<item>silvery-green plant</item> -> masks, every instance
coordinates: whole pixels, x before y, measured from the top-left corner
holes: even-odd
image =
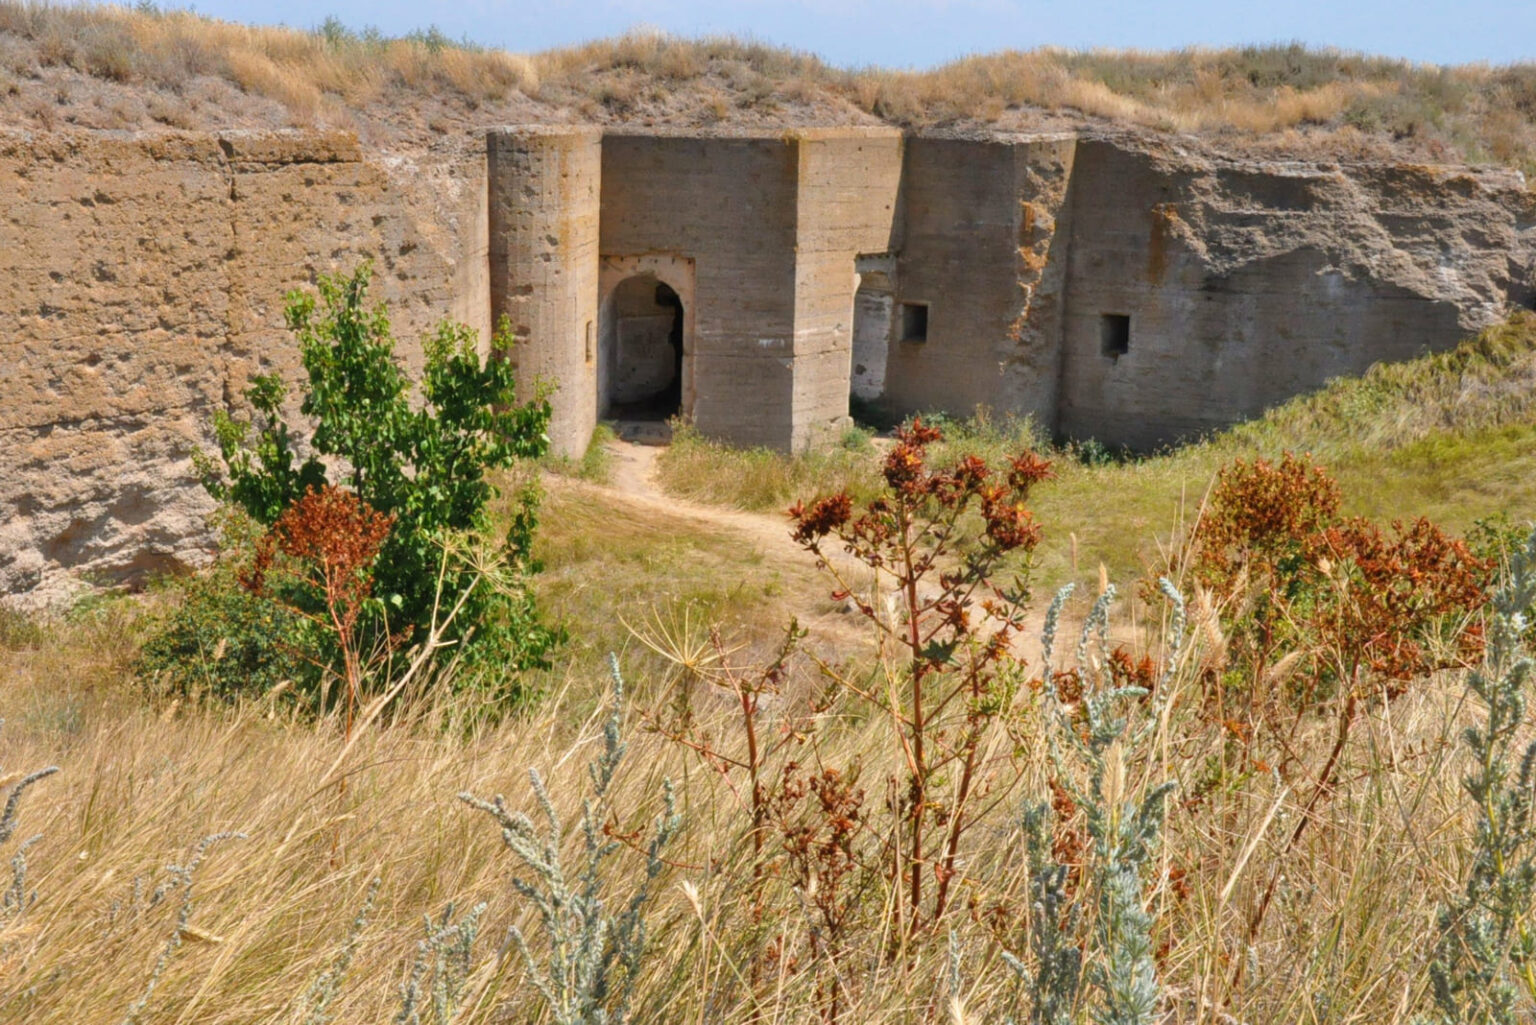
[[[525,814],[508,810],[501,794],[488,802],[463,793],[460,799],[491,816],[501,828],[504,843],[527,871],[529,878],[513,878],[513,887],[536,907],[544,936],[543,955],[536,955],[521,932],[514,928],[509,936],[523,958],[531,981],[547,1001],[553,1025],[621,1025],[625,1020],[645,948],[646,930],[643,912],[651,896],[651,885],[664,867],[661,852],[681,828],[670,780],[664,781],[664,810],[656,819],[647,852],[645,879],[620,913],[611,912],[603,898],[605,862],[623,845],[609,838],[603,828],[610,815],[610,788],[626,747],[620,737],[625,695],[616,660],[611,660],[613,687],[611,713],[604,730],[604,751],[588,766],[593,793],[583,802],[581,855],[574,872],[567,871],[563,850],[567,834],[540,773],[530,769],[531,786],[544,820],[542,830]]]
[[[425,922],[425,938],[419,942],[408,981],[401,987],[401,1009],[394,1019],[395,1025],[422,1025],[421,1008],[429,999],[435,1025],[448,1025],[458,1012],[473,965],[473,947],[479,931],[479,920],[488,906],[482,902],[472,907],[458,923],[453,922],[454,905],[449,903],[438,922],[428,917]],[[430,972],[430,985],[425,984]]]
[[[40,840],[40,835],[34,835],[20,842],[11,859],[11,881],[0,900],[0,928],[23,915],[35,900],[36,892],[27,890],[27,851]],[[19,807],[22,796],[32,785],[60,771],[57,766],[49,766],[26,775],[11,787],[0,815],[0,846],[10,841],[19,823]],[[0,728],[5,722],[0,719]]]
[[[1024,809],[1022,823],[1029,863],[1030,949],[1035,965],[1033,973],[1014,955],[1005,951],[1002,958],[1022,982],[1032,982],[1033,1002],[1029,1019],[1030,1025],[1070,1025],[1079,1000],[1083,973],[1083,952],[1077,943],[1081,914],[1068,889],[1070,867],[1053,861],[1049,804],[1031,801]]]
[[[328,1025],[331,1006],[338,996],[369,920],[381,885],[381,878],[375,877],[371,881],[361,905],[351,924],[341,947],[329,966],[313,982],[305,995],[304,1003],[308,1007],[302,1025]]]
[[[1052,685],[1051,748],[1059,783],[1082,812],[1092,847],[1082,888],[1093,902],[1095,914],[1090,957],[1085,964],[1079,931],[1082,910],[1067,887],[1069,867],[1055,862],[1051,854],[1051,808],[1044,802],[1030,803],[1024,810],[1023,827],[1030,858],[1031,950],[1034,959],[1031,1025],[1067,1025],[1076,1018],[1085,980],[1098,992],[1092,1016],[1101,1025],[1152,1025],[1162,996],[1153,955],[1152,932],[1154,921],[1144,902],[1145,881],[1160,842],[1164,802],[1174,786],[1170,781],[1149,788],[1137,800],[1127,787],[1128,761],[1149,737],[1159,718],[1159,707],[1133,716],[1134,704],[1148,695],[1144,688],[1115,685],[1109,672],[1109,612],[1117,592],[1111,584],[1094,603],[1077,643],[1075,669],[1082,681],[1082,697],[1075,710],[1065,706]],[[1166,579],[1160,583],[1174,610],[1168,632],[1168,657],[1156,690],[1161,691],[1182,647],[1185,618],[1183,599]],[[1072,589],[1070,584],[1059,592],[1048,613],[1043,646],[1046,679],[1054,680],[1050,663],[1061,611]],[[1009,966],[1022,977],[1028,972],[1022,962],[1010,957]],[[1078,772],[1066,765],[1069,755]]]
[[[1526,614],[1536,600],[1536,535],[1534,531],[1523,549],[1512,557],[1507,579],[1492,598],[1486,663],[1466,676],[1468,692],[1487,710],[1484,723],[1466,728],[1462,738],[1475,763],[1462,785],[1477,809],[1472,862],[1463,892],[1445,905],[1438,918],[1439,936],[1430,970],[1435,1006],[1433,1021],[1442,1025],[1514,1025],[1520,988],[1536,1000],[1536,936],[1528,919],[1536,899],[1536,823],[1533,819],[1533,799],[1536,795],[1536,740],[1526,744],[1517,759],[1518,736],[1525,724],[1534,663],[1525,648]]]
[[[180,947],[187,932],[194,909],[193,890],[195,874],[210,847],[220,842],[231,839],[248,839],[247,834],[239,832],[220,832],[203,837],[194,847],[185,865],[171,865],[166,867],[169,878],[155,893],[151,903],[158,903],[170,892],[180,890],[181,903],[173,930],[151,972],[143,995],[130,1006],[121,1025],[137,1025],[172,958]]]

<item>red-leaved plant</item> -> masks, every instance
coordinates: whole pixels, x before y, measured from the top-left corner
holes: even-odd
[[[1319,769],[1289,764],[1293,756],[1283,758],[1282,771],[1304,770],[1313,779],[1299,819],[1285,842],[1286,853],[1299,843],[1320,804],[1334,788],[1341,759],[1364,700],[1395,700],[1414,682],[1438,670],[1466,666],[1482,654],[1483,636],[1473,617],[1484,605],[1493,562],[1475,556],[1464,540],[1450,536],[1426,518],[1385,529],[1364,518],[1339,519],[1342,491],[1325,469],[1308,458],[1286,453],[1279,463],[1235,461],[1222,470],[1191,541],[1191,573],[1225,612],[1225,672],[1210,669],[1205,680],[1208,706],[1245,745],[1264,727],[1290,752],[1297,727],[1309,712],[1334,707],[1333,742]],[[1281,859],[1248,922],[1247,943],[1255,940],[1279,882]],[[1231,983],[1234,990],[1243,976],[1241,960]]]
[[[897,819],[884,851],[892,882],[903,893],[892,909],[903,927],[892,931],[903,940],[939,921],[949,906],[960,870],[962,839],[997,783],[983,741],[987,726],[1011,704],[1012,691],[1024,674],[1010,647],[1023,627],[1028,595],[1023,569],[1006,585],[997,578],[1005,560],[1027,557],[1039,543],[1042,532],[1026,505],[1032,487],[1052,476],[1049,463],[1027,450],[996,469],[974,454],[932,467],[931,447],[942,440],[941,430],[917,420],[896,434],[896,444],[883,461],[883,493],[858,507],[845,491],[792,507],[793,536],[838,583],[834,599],[849,601],[876,629],[886,654],[886,681],[873,687],[825,665],[841,686],[879,708],[888,718],[906,767],[905,779],[893,779],[890,807]],[[873,584],[863,591],[835,552],[840,549],[873,574]],[[889,585],[896,597],[894,613],[882,609],[881,591]]]
[[[333,635],[341,657],[340,677],[345,688],[346,731],[350,738],[354,711],[361,693],[366,668],[357,626],[373,588],[373,570],[376,558],[391,530],[393,517],[377,512],[348,489],[326,485],[308,488],[303,496],[288,506],[257,544],[255,559],[241,582],[253,593],[269,592],[269,577],[280,568],[316,601],[314,607],[290,603],[293,609]]]

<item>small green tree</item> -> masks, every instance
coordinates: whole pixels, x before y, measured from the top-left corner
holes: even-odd
[[[342,485],[394,523],[374,565],[373,598],[360,629],[378,645],[388,637],[426,633],[436,610],[460,607],[445,636],[460,643],[467,668],[495,663],[500,676],[541,665],[562,635],[541,623],[526,578],[538,568],[530,556],[538,497],[531,485],[518,489],[506,534],[489,546],[463,541],[489,535],[488,505],[498,493],[487,473],[545,453],[550,407],[542,398],[518,405],[514,397],[512,369],[505,359],[479,357],[472,329],[445,320],[425,343],[425,368],[417,399],[394,355],[394,341],[384,305],[366,303],[372,267],[366,263],[353,274],[320,277],[316,294],[297,290],[287,296],[286,322],[297,338],[308,381],[300,409],[313,429],[303,453],[282,411],[288,389],[278,375],[255,376],[245,394],[257,417],[253,423],[220,411],[214,422],[221,460],[204,457],[198,462],[204,483],[213,497],[240,508],[268,528],[312,487]],[[493,343],[500,349],[513,343],[504,323]]]

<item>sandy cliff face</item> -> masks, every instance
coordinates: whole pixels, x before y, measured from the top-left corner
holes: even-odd
[[[1499,317],[1509,305],[1531,303],[1536,252],[1536,208],[1519,173],[1405,165],[1348,165],[1223,159],[1166,146],[1103,141],[1080,141],[1072,179],[1072,221],[1058,425],[1063,432],[1144,446],[1164,443],[1236,422],[1336,376],[1361,372],[1373,362],[1408,358],[1444,348]],[[1110,352],[1107,317],[1129,317],[1125,351]]]
[[[296,351],[282,324],[283,294],[323,271],[349,270],[365,257],[375,260],[378,296],[390,301],[401,338],[410,341],[446,312],[484,326],[484,213],[480,155],[448,154],[430,164],[363,157],[354,139],[344,134],[171,134],[135,137],[17,133],[0,136],[0,433],[0,590],[41,600],[64,587],[66,570],[113,583],[200,561],[210,541],[204,522],[211,504],[193,478],[190,456],[207,438],[212,411],[236,400],[251,374],[275,369],[296,375]]]

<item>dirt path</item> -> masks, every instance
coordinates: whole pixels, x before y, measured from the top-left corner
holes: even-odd
[[[872,641],[871,625],[847,609],[829,605],[826,599],[834,585],[828,575],[816,567],[816,559],[792,541],[786,516],[745,511],[695,502],[665,493],[657,481],[658,459],[671,439],[669,429],[662,423],[621,423],[618,430],[619,437],[609,443],[613,461],[609,485],[574,484],[570,486],[595,490],[610,500],[627,503],[667,517],[738,536],[772,564],[784,568],[795,581],[803,602],[796,608],[801,624],[809,630],[813,639],[846,651],[867,649]],[[1029,612],[1029,624],[1020,640],[1021,653],[1033,662],[1037,657],[1048,597]],[[869,573],[848,556],[834,554],[840,572],[857,587],[868,587]],[[1074,628],[1082,613],[1076,609],[1066,617]]]
[[[611,484],[605,489],[629,501],[675,516],[690,519],[744,535],[768,558],[796,561],[808,567],[814,567],[816,561],[791,540],[788,517],[781,515],[751,512],[698,503],[666,494],[657,481],[658,461],[668,439],[665,424],[624,425],[620,437],[608,444],[613,458]]]
[[[841,652],[867,648],[871,641],[870,624],[827,601],[834,586],[832,579],[817,567],[817,560],[792,540],[787,516],[746,511],[695,502],[664,493],[657,480],[658,460],[671,436],[665,423],[620,423],[618,430],[619,437],[608,443],[613,462],[608,485],[565,481],[557,486],[593,491],[618,504],[627,504],[674,520],[738,537],[771,565],[785,570],[801,598],[795,610],[801,625],[809,631],[812,639],[832,646]],[[860,581],[868,574],[846,556],[836,556],[840,571]]]

